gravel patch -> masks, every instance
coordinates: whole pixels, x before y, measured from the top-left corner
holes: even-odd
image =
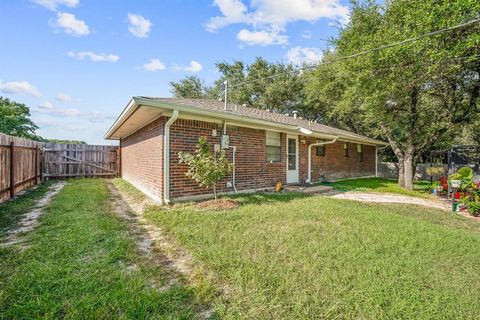
[[[400,195],[388,194],[371,193],[351,192],[347,192],[338,194],[331,196],[333,198],[358,201],[363,202],[386,203],[410,204],[417,205],[449,211],[451,211],[451,206],[448,202],[434,199],[433,200]]]

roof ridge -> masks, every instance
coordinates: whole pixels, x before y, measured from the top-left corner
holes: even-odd
[[[227,103],[227,110],[224,109],[224,101],[210,98],[185,98],[163,97],[156,97],[138,96],[138,98],[183,105],[185,106],[210,110],[223,113],[229,113],[252,118],[259,118],[262,120],[289,125],[295,125],[299,127],[305,127],[310,130],[333,135],[343,135],[347,138],[358,138],[370,140],[373,143],[385,143],[382,141],[370,138],[366,136],[338,128],[302,118],[301,119],[286,115],[276,111],[269,111],[244,104],[240,105],[235,103]]]

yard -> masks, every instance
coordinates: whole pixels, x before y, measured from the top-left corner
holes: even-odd
[[[215,277],[196,280],[208,282],[205,286],[219,288],[221,293],[207,297],[182,277],[179,283],[161,290],[169,277],[164,267],[145,258],[135,245],[126,222],[114,214],[106,179],[69,180],[66,186],[53,200],[35,231],[25,235],[24,247],[0,248],[0,318],[198,318],[206,303],[215,310],[213,317],[230,319],[398,318],[432,319],[445,318],[476,319],[480,313],[480,271],[480,223],[451,213],[409,205],[368,204],[319,196],[309,196],[298,194],[266,194],[244,195],[233,198],[240,203],[238,208],[226,211],[208,211],[190,203],[174,205],[170,207],[151,206],[144,212],[147,221],[165,231],[174,242],[186,250]],[[45,191],[42,187],[21,198],[0,206],[0,213],[15,212],[14,217],[33,204],[29,199]],[[115,186],[139,201],[143,196],[122,180],[115,180]],[[17,220],[10,215],[8,222],[1,222],[4,229],[14,226]]]
[[[149,318],[182,319],[192,318],[199,308],[191,290],[180,284],[162,290],[158,290],[166,281],[166,272],[162,267],[151,263],[140,255],[122,220],[114,215],[110,203],[110,197],[105,180],[82,179],[69,181],[67,185],[53,200],[35,231],[26,235],[21,247],[0,247],[0,319],[36,319],[40,318],[51,319],[88,319]],[[13,227],[18,219],[14,217],[31,207],[34,199],[46,192],[45,184],[20,199],[0,205],[1,228]]]
[[[478,261],[480,261],[480,224],[444,211],[406,205],[388,205],[366,204],[315,196],[292,195],[252,195],[239,197],[240,207],[236,210],[212,212],[197,209],[192,205],[179,205],[173,209],[153,208],[147,212],[147,217],[154,223],[165,229],[197,258],[218,276],[218,286],[228,286],[228,299],[215,305],[224,318],[282,319],[359,318],[376,319],[380,318],[443,319],[451,318],[474,319],[480,314],[480,277]]]
[[[384,179],[380,178],[359,178],[357,179],[347,179],[334,182],[328,185],[333,186],[335,190],[348,191],[373,192],[398,194],[407,196],[430,197],[429,191],[430,187],[430,181],[414,181],[414,190],[410,191],[400,187],[398,184],[397,180]]]

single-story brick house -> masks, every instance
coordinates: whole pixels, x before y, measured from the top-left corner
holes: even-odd
[[[165,203],[182,200],[206,198],[212,192],[198,186],[196,182],[185,176],[186,166],[179,163],[178,152],[193,152],[200,136],[206,137],[216,150],[224,148],[230,160],[234,165],[234,170],[219,186],[219,192],[250,192],[272,188],[278,180],[285,184],[289,184],[319,181],[323,178],[334,179],[350,177],[371,176],[376,175],[377,147],[387,145],[384,142],[303,119],[294,115],[288,115],[231,104],[215,100],[164,98],[134,97],[129,103],[105,135],[105,139],[115,139],[120,141],[120,174],[125,179],[154,199]]]

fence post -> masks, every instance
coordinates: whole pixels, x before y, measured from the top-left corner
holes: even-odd
[[[39,149],[38,144],[35,149],[35,161],[34,170],[35,170],[34,174],[35,180],[35,184],[38,184],[38,172],[39,162],[38,164],[39,156]]]
[[[15,146],[14,141],[11,141],[10,146],[10,198],[14,198],[15,194],[15,175],[14,168],[15,168],[14,164],[15,156],[14,157],[15,150]]]

